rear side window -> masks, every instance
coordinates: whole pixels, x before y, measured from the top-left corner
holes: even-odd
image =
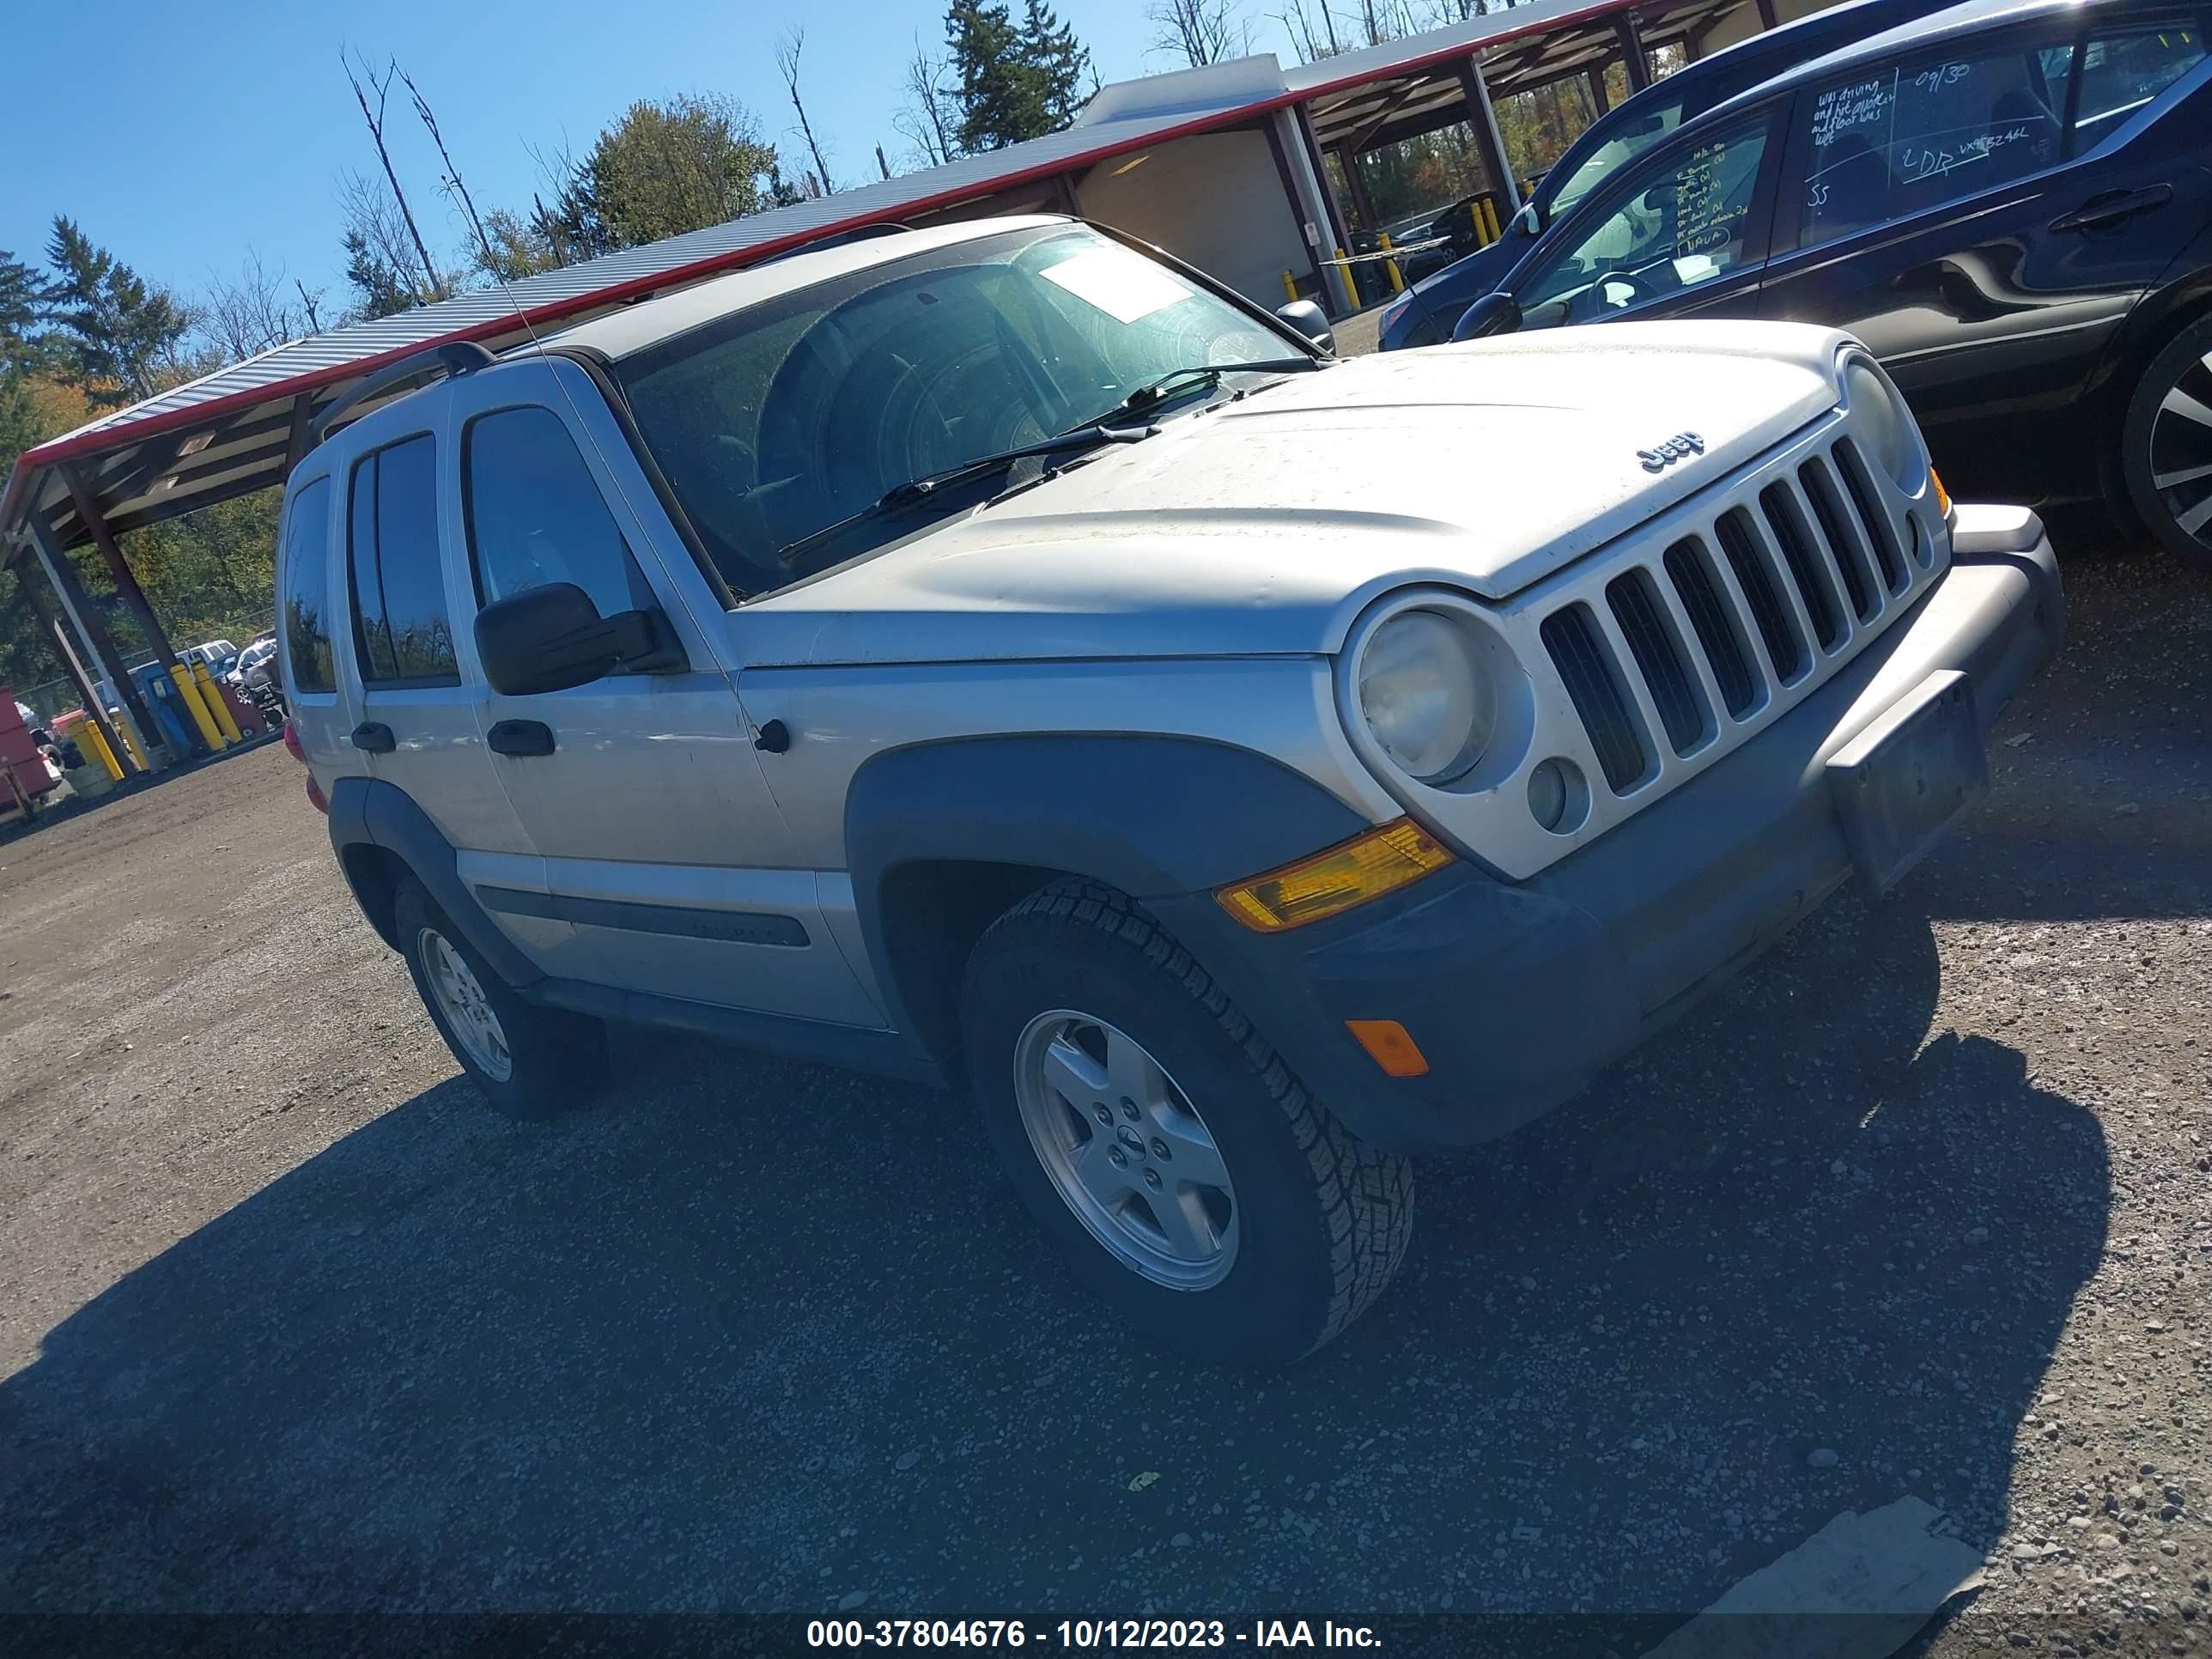
[[[2075,125],[2077,152],[2095,143],[2202,60],[2206,52],[2202,31],[2191,23],[2172,23],[2093,35],[2084,44],[2078,70],[2080,86]]]
[[[424,434],[374,452],[356,464],[350,486],[349,550],[358,659],[364,684],[457,685],[459,678],[443,580],[436,507],[436,454],[434,439]]]
[[[331,641],[329,591],[328,526],[331,493],[328,477],[314,480],[295,495],[286,527],[283,556],[285,596],[282,619],[295,693],[331,692],[337,686]]]
[[[2065,88],[2052,85],[2045,54],[2017,41],[1982,46],[1946,60],[1889,67],[1824,89],[1810,101],[1810,161],[1801,211],[1801,243],[1809,245],[1942,205],[2049,167],[2061,156]]]
[[[550,582],[571,582],[588,594],[603,617],[652,606],[654,602],[587,465],[561,419],[542,407],[517,407],[481,416],[470,422],[463,441],[463,486],[470,549],[478,600],[484,605]]]

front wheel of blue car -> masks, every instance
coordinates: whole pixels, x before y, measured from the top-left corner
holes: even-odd
[[[1162,1346],[1198,1358],[1267,1367],[1294,1361],[1330,1341],[1382,1292],[1402,1257],[1413,1213],[1413,1182],[1407,1161],[1363,1146],[1328,1114],[1192,957],[1127,896],[1095,884],[1067,880],[1018,902],[987,931],[969,963],[963,996],[964,1054],[988,1129],[1016,1188],[1069,1268]]]

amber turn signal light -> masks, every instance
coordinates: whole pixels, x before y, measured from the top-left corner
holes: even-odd
[[[1938,473],[1931,465],[1929,471],[1929,477],[1940,515],[1948,520],[1952,511],[1953,502]]]
[[[1216,891],[1217,901],[1244,926],[1261,933],[1284,931],[1333,916],[1398,889],[1453,861],[1450,852],[1412,821],[1401,818],[1289,865]]]

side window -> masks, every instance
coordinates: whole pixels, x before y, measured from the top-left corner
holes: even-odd
[[[373,453],[356,464],[350,486],[349,548],[357,650],[363,684],[458,684],[459,678],[443,580],[437,512],[435,441],[423,434]]]
[[[2077,152],[2095,143],[2203,59],[2206,51],[2202,32],[2191,23],[2172,23],[2091,35],[2083,46],[2078,69],[2080,87],[2075,124]]]
[[[283,561],[285,593],[282,619],[295,693],[331,692],[337,686],[331,638],[328,526],[332,483],[327,477],[313,480],[295,495],[286,525]]]
[[[478,600],[486,604],[549,582],[570,582],[583,589],[604,617],[656,604],[575,443],[560,418],[543,407],[517,407],[483,415],[471,421],[464,435],[462,468],[465,522]]]
[[[1747,262],[1747,234],[1770,132],[1765,114],[1674,149],[1601,198],[1582,230],[1536,257],[1516,294],[1526,319],[1532,325],[1585,321],[1658,296],[1712,280]]]
[[[1942,205],[2038,171],[2060,159],[2065,88],[2051,71],[2064,65],[2066,54],[2035,50],[2016,40],[2004,46],[1987,45],[1942,61],[1898,65],[1821,89],[1806,106],[1810,158],[1800,211],[1800,245],[1808,246]]]

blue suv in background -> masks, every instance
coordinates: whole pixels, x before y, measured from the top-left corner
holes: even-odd
[[[1547,226],[1614,172],[1684,124],[1790,68],[1949,5],[1954,0],[1848,0],[1805,18],[1752,37],[1699,60],[1629,99],[1588,128],[1545,175],[1497,241],[1418,282],[1384,311],[1378,343],[1384,351],[1448,341],[1464,307],[1500,284]]]

